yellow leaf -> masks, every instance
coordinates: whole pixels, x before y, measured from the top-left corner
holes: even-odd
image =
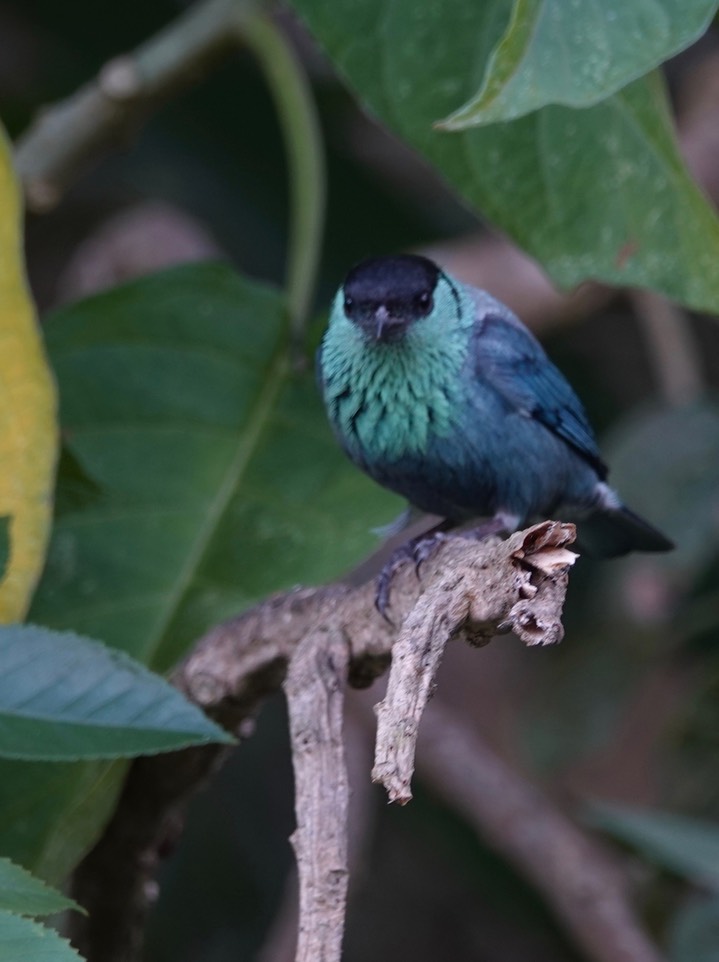
[[[57,450],[56,396],[53,378],[47,364],[34,310],[25,279],[22,245],[21,214],[18,185],[12,168],[10,147],[0,126],[0,515],[10,518],[10,558],[0,585],[0,624],[23,619],[43,564],[51,522],[53,485]]]

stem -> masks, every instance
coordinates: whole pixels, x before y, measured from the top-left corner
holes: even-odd
[[[257,0],[204,0],[191,8],[133,52],[114,58],[101,69],[97,77],[70,97],[44,112],[19,139],[15,152],[16,167],[24,185],[28,207],[38,213],[54,208],[70,185],[109,148],[121,144],[164,99],[190,83],[232,49],[239,39],[251,45],[265,74],[276,105],[288,155],[291,209],[286,287],[293,344],[298,356],[314,291],[323,232],[325,200],[325,172],[320,127],[306,74],[290,45],[269,17],[256,11]]]
[[[267,15],[256,14],[238,24],[238,29],[257,57],[264,71],[275,102],[288,156],[291,208],[286,282],[291,335],[297,360],[303,357],[302,345],[305,327],[312,301],[320,256],[325,213],[325,167],[320,126],[312,94],[304,69],[283,34]]]
[[[206,0],[192,6],[167,27],[137,48],[134,55],[136,68],[144,88],[150,96],[156,93],[166,93],[175,79],[183,84],[194,77],[197,70],[205,66],[209,54],[214,50],[230,50],[233,42],[232,25],[240,18],[248,19],[255,7],[253,0]]]
[[[59,202],[65,190],[110,147],[124,143],[130,133],[165,99],[181,88],[189,85],[204,71],[232,49],[238,25],[254,9],[252,0],[206,0],[196,4],[134,51],[117,57],[105,64],[96,78],[69,97],[43,112],[19,139],[15,150],[15,164],[24,185],[29,208],[39,212],[49,210]]]

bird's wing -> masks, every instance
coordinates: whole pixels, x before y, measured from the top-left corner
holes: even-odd
[[[582,405],[572,388],[558,369],[554,366],[532,334],[511,315],[507,318],[489,312],[477,327],[476,354],[477,373],[483,381],[489,385],[515,410],[535,419],[561,438],[594,467],[601,479],[606,478],[608,469],[601,459],[593,433]]]

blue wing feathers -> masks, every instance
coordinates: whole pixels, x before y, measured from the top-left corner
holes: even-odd
[[[532,334],[511,317],[507,319],[490,313],[477,325],[476,352],[476,368],[478,376],[498,393],[510,407],[538,421],[567,443],[594,468],[602,481],[606,478],[608,470],[601,457],[584,409],[572,388],[558,369],[554,366]]]

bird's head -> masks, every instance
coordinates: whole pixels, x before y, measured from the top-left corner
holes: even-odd
[[[415,324],[431,316],[438,306],[437,301],[447,287],[446,297],[451,295],[449,278],[431,261],[418,255],[377,256],[362,262],[349,271],[334,306],[372,342],[388,344],[400,342]]]

